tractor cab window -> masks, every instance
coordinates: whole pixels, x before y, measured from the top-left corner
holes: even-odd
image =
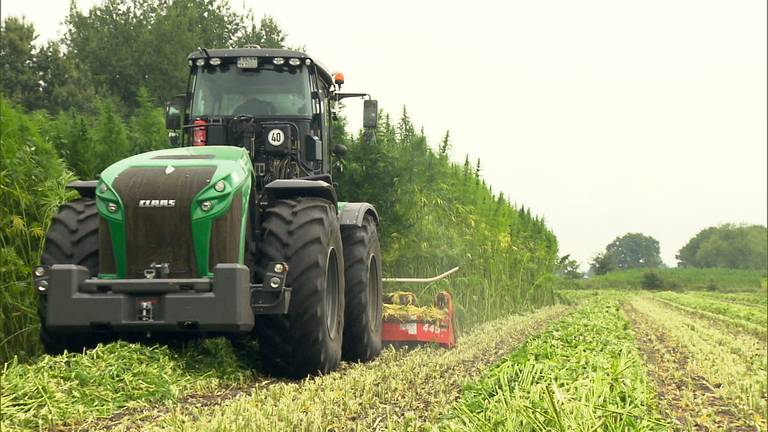
[[[304,67],[277,66],[270,64],[260,65],[258,69],[240,69],[234,64],[224,64],[218,67],[198,68],[194,76],[191,112],[192,116],[223,116],[252,115],[256,117],[278,116],[291,117],[310,117],[312,113],[308,73]]]

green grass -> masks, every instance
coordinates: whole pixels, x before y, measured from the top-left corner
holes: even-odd
[[[34,362],[23,364],[13,361],[5,365],[0,376],[2,383],[2,397],[0,401],[0,428],[44,429],[57,424],[76,422],[88,418],[109,416],[120,409],[174,401],[189,393],[210,390],[226,384],[233,384],[247,381],[252,374],[236,359],[228,340],[216,339],[193,345],[183,351],[173,351],[165,346],[149,346],[120,342],[100,346],[83,354],[68,354],[57,356],[44,355]]]
[[[670,268],[668,269],[653,269],[661,278],[664,284],[663,289],[670,290],[705,290],[727,292],[752,291],[757,292],[765,291],[762,282],[766,271],[711,268]],[[581,281],[582,289],[643,289],[642,282],[643,276],[650,269],[632,269],[630,270],[612,272]]]
[[[487,373],[481,380],[467,387],[461,400],[455,404],[441,426],[442,430],[471,431],[519,431],[668,430],[657,410],[654,390],[646,377],[646,372],[634,344],[634,335],[625,316],[619,308],[615,294],[586,302],[578,311],[562,319],[546,332],[532,339],[512,355]]]

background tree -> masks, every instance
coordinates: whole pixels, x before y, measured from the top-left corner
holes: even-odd
[[[634,268],[654,268],[659,267],[662,263],[660,256],[660,251],[659,242],[652,237],[637,233],[628,233],[621,237],[618,237],[606,247],[606,254],[615,257],[615,261],[619,270],[624,270]]]
[[[685,267],[702,267],[707,268],[716,267],[740,269],[767,270],[768,266],[768,228],[760,225],[746,225],[724,224],[719,226],[706,228],[695,235],[677,254],[678,266]]]
[[[590,265],[590,273],[597,275],[603,275],[608,273],[614,271],[618,270],[618,266],[614,255],[605,253],[600,253],[595,255]]]
[[[569,256],[571,255],[564,255],[559,260],[557,268],[558,268],[557,273],[563,277],[567,279],[571,279],[575,280],[582,279],[584,276],[580,269],[579,262]]]
[[[33,25],[15,17],[6,17],[0,27],[0,77],[0,87],[4,96],[18,102],[26,101],[31,104],[25,106],[35,106],[39,96],[39,81],[35,73],[35,49],[33,43],[37,36]]]
[[[629,233],[613,240],[610,244],[606,246],[605,252],[594,257],[591,266],[592,272],[599,275],[616,270],[625,270],[635,268],[656,268],[662,265],[660,254],[659,242],[652,237],[637,233]]]

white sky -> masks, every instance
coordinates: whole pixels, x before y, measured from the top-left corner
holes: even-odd
[[[231,0],[237,10],[249,4],[257,15],[270,14],[289,35],[288,44],[307,46],[307,51],[332,69],[346,73],[345,91],[368,91],[395,117],[406,104],[416,125],[423,125],[432,145],[450,128],[454,160],[481,157],[483,178],[499,191],[544,216],[559,238],[561,253],[571,253],[584,265],[616,237],[628,232],[642,232],[660,240],[663,261],[674,266],[674,253],[702,228],[727,221],[766,224],[768,181],[766,5],[766,0],[562,1],[391,1],[375,3],[349,0],[264,2]],[[35,24],[41,40],[58,37],[69,5],[67,0],[2,0],[2,16],[23,15]],[[354,127],[360,124],[362,107],[348,102],[347,113]],[[95,1],[77,0],[82,10]]]

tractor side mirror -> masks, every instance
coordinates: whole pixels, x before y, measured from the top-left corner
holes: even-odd
[[[364,100],[363,115],[363,127],[372,129],[377,127],[378,111],[377,100]]]
[[[348,150],[348,149],[345,145],[339,144],[335,144],[332,150],[333,154],[339,158],[340,158],[347,154]]]
[[[176,130],[181,129],[181,116],[183,109],[185,101],[185,95],[178,95],[173,97],[170,101],[166,103],[166,129]]]

